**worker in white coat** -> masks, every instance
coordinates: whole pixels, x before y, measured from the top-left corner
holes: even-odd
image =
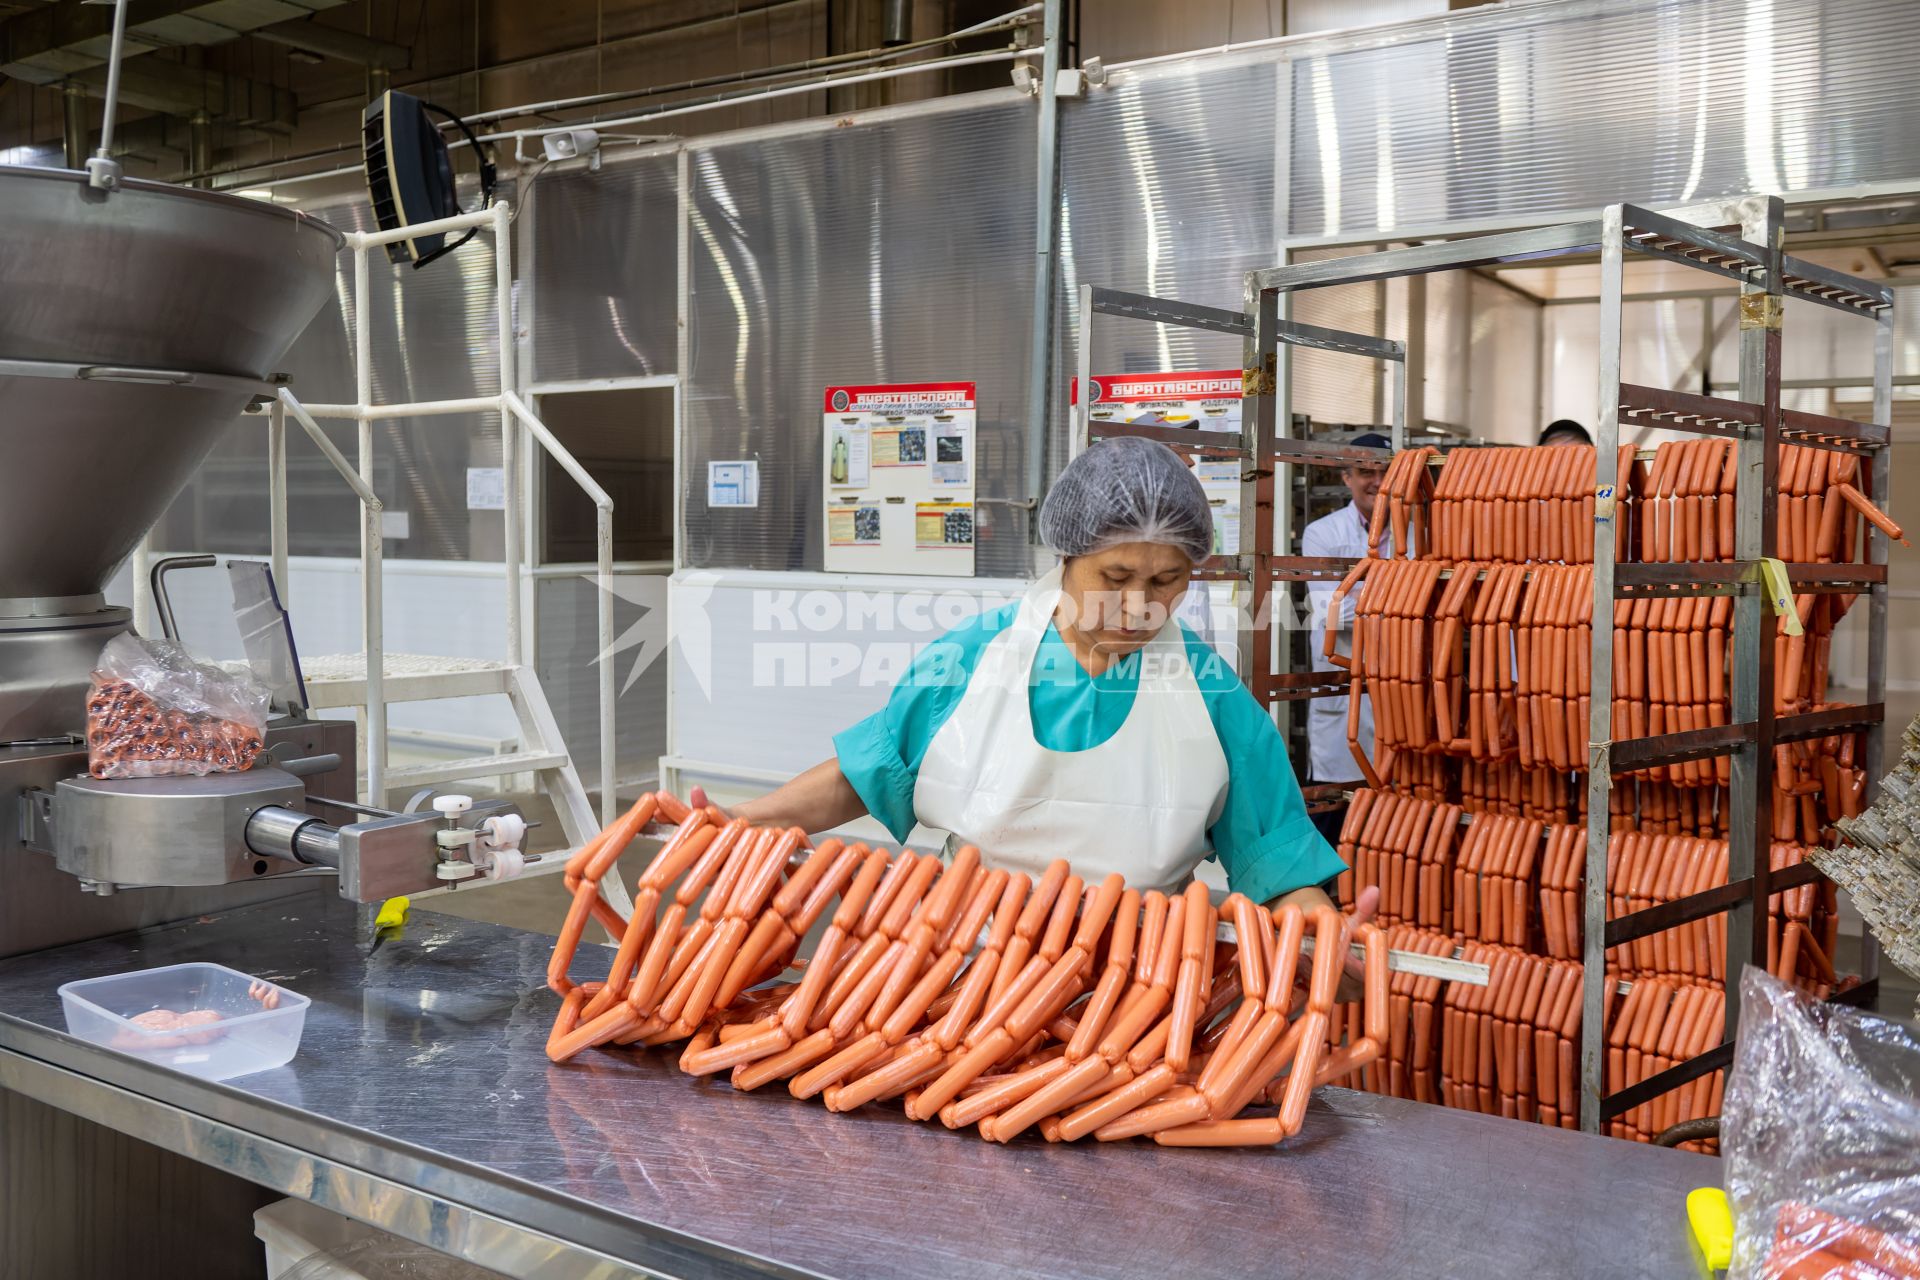
[[[1356,463],[1342,470],[1341,477],[1350,494],[1349,503],[1307,525],[1302,534],[1301,555],[1319,558],[1355,558],[1369,555],[1369,531],[1375,503],[1386,466],[1385,461]],[[1309,702],[1308,729],[1311,781],[1326,784],[1358,783],[1363,775],[1351,752],[1348,736],[1348,696],[1314,698]],[[1310,648],[1313,671],[1338,669],[1324,656],[1326,629],[1333,625],[1338,653],[1351,652],[1351,632],[1359,591],[1349,592],[1342,602],[1338,620],[1327,617],[1337,581],[1308,582],[1311,611]],[[1369,700],[1362,694],[1359,727],[1359,744],[1371,762],[1375,729]],[[1328,839],[1336,841],[1346,806],[1313,815],[1314,822]],[[1390,440],[1377,433],[1365,433],[1352,441],[1353,446],[1390,448]],[[1383,544],[1374,554],[1391,556],[1391,531],[1383,531]]]
[[[879,711],[835,736],[835,755],[772,792],[732,811],[754,823],[823,831],[870,813],[903,842],[917,822],[979,849],[984,863],[1039,876],[1053,859],[1064,858],[1088,881],[1116,872],[1138,890],[1178,891],[1205,858],[1219,858],[1232,889],[1262,903],[1293,902],[1308,910],[1329,903],[1328,888],[1344,865],[1309,819],[1279,732],[1228,664],[1170,616],[1188,589],[1193,565],[1211,553],[1211,518],[1202,486],[1174,450],[1137,437],[1097,442],[1069,465],[1049,492],[1040,515],[1040,534],[1062,561],[1015,602],[958,627],[925,649]],[[1379,892],[1369,889],[1354,906],[1361,920],[1371,913]]]

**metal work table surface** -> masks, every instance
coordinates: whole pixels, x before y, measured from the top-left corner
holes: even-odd
[[[1032,1136],[1003,1148],[964,1133],[925,1128],[882,1106],[837,1116],[774,1087],[750,1094],[682,1075],[661,1054],[591,1051],[570,1066],[551,1066],[542,1049],[557,1002],[543,985],[549,938],[416,910],[406,937],[367,956],[355,907],[322,892],[175,926],[24,956],[0,964],[0,1087],[20,1090],[255,1180],[517,1274],[552,1279],[621,1275],[608,1258],[667,1274],[871,1277],[1415,1275],[1673,1277],[1697,1271],[1685,1224],[1685,1191],[1720,1179],[1716,1160],[1337,1089],[1319,1091],[1300,1137],[1272,1149],[1173,1150],[1144,1143],[1049,1145]],[[297,990],[313,999],[298,1057],[287,1067],[213,1086],[66,1038],[56,986],[68,980],[195,960],[220,962]],[[607,950],[583,946],[578,978],[603,974]]]

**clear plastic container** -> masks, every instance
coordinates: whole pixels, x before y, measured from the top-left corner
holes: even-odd
[[[215,963],[188,963],[66,983],[59,988],[70,1035],[204,1079],[223,1080],[281,1066],[293,1058],[302,1036],[308,998]],[[166,1027],[143,1025],[134,1019],[161,1009],[180,1016],[210,1012],[219,1016]],[[269,991],[277,996],[277,1007],[264,1009],[262,997]]]

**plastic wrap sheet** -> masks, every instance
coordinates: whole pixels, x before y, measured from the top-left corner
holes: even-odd
[[[1730,1280],[1920,1277],[1920,1037],[1910,1025],[1807,999],[1758,969],[1748,968],[1741,982],[1742,1009],[1736,1060],[1726,1091],[1721,1135],[1737,1235]]]

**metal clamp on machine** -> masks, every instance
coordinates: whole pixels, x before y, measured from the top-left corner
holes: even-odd
[[[508,879],[525,867],[518,844],[528,826],[517,807],[507,801],[435,796],[430,812],[399,812],[321,799],[369,815],[366,819],[335,827],[298,807],[311,800],[297,774],[308,761],[293,761],[288,769],[269,767],[203,777],[103,780],[85,776],[63,780],[52,790],[25,794],[22,819],[29,846],[53,854],[60,869],[79,878],[84,888],[106,895],[119,887],[216,885],[323,866],[338,871],[340,896],[366,903],[455,885],[474,876]]]

